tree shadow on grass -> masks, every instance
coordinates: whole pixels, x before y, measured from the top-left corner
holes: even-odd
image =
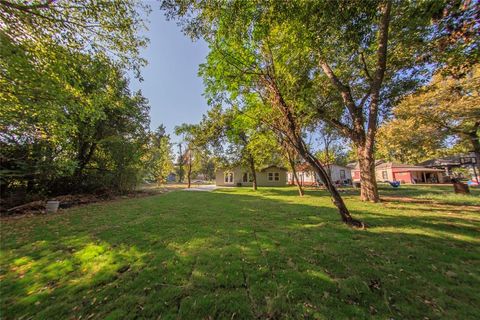
[[[66,316],[100,318],[175,318],[187,319],[212,318],[344,318],[397,317],[401,318],[442,317],[467,319],[476,312],[478,277],[478,244],[455,237],[474,233],[473,223],[457,218],[463,225],[450,230],[443,227],[444,218],[432,215],[420,217],[385,215],[380,212],[378,205],[368,204],[352,212],[375,226],[367,231],[352,230],[340,223],[338,215],[328,199],[318,199],[313,205],[307,197],[299,199],[294,190],[282,188],[263,190],[258,193],[234,190],[200,193],[175,192],[161,196],[68,210],[65,214],[12,223],[2,227],[7,233],[3,244],[2,277],[9,282],[3,289],[2,305],[7,319],[24,315],[38,318]],[[84,250],[84,261],[94,267],[102,261],[106,263],[106,277],[98,281],[79,283],[72,282],[79,274],[65,269],[60,275],[67,283],[59,282],[51,291],[38,289],[29,294],[28,286],[37,281],[40,287],[52,278],[41,278],[51,266],[66,260],[78,265],[75,253]],[[23,257],[39,267],[32,270],[27,280],[22,283],[19,273],[11,268]],[[40,304],[33,303],[27,307],[19,301],[24,296],[35,295]],[[138,265],[121,272],[119,260]],[[72,239],[79,242],[71,253]],[[135,248],[136,255],[124,254],[131,249]],[[44,241],[42,246],[32,245],[39,241]]]

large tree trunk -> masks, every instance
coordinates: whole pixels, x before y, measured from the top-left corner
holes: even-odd
[[[353,91],[348,82],[344,83],[340,80],[322,56],[319,60],[320,66],[333,85],[337,88],[341,95],[346,108],[352,119],[352,126],[348,125],[324,115],[328,121],[329,121],[354,142],[357,147],[357,153],[360,167],[361,183],[361,199],[367,201],[378,202],[379,199],[375,176],[375,169],[373,152],[378,124],[378,113],[381,103],[381,99],[380,95],[387,65],[387,52],[389,33],[389,28],[391,15],[392,1],[388,0],[380,4],[381,19],[378,28],[378,45],[376,54],[377,58],[374,75],[370,75],[368,71],[368,66],[364,62],[364,68],[370,81],[370,89],[358,103],[352,94]],[[370,97],[370,103],[368,108],[363,107]],[[368,114],[368,122],[366,121],[365,114]]]
[[[250,170],[253,177],[252,185],[253,189],[253,190],[257,190],[257,179],[255,167],[255,163],[253,157],[251,156],[249,156],[249,160]]]
[[[357,149],[357,154],[359,162],[360,175],[361,191],[360,197],[362,201],[378,202],[379,200],[378,188],[377,185],[375,171],[375,160],[373,156],[373,152],[369,152],[363,147],[359,146]]]

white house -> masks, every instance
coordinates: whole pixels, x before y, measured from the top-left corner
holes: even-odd
[[[351,171],[349,168],[342,166],[333,164],[331,165],[324,166],[328,173],[332,181],[336,184],[351,184],[352,180]],[[307,163],[297,165],[296,170],[299,181],[301,185],[316,185],[323,184],[322,180]],[[291,171],[287,175],[289,184],[296,185],[296,182]]]

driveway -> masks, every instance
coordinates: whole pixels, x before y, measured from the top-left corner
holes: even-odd
[[[214,190],[218,188],[216,185],[198,185],[192,184],[192,187],[190,188],[186,188],[182,190],[189,191],[200,191],[209,192]]]

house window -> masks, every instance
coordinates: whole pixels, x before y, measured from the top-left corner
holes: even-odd
[[[387,171],[382,171],[382,179],[384,180],[388,180],[388,176]]]
[[[234,177],[233,172],[225,172],[224,175],[224,182],[227,183],[233,183],[233,179]]]
[[[346,177],[345,170],[340,170],[340,179],[345,179]]]
[[[271,181],[277,181],[281,180],[279,178],[279,173],[277,172],[269,172],[268,175],[268,180]]]
[[[251,173],[245,172],[243,175],[242,182],[246,183],[249,182],[253,182],[253,175]]]

